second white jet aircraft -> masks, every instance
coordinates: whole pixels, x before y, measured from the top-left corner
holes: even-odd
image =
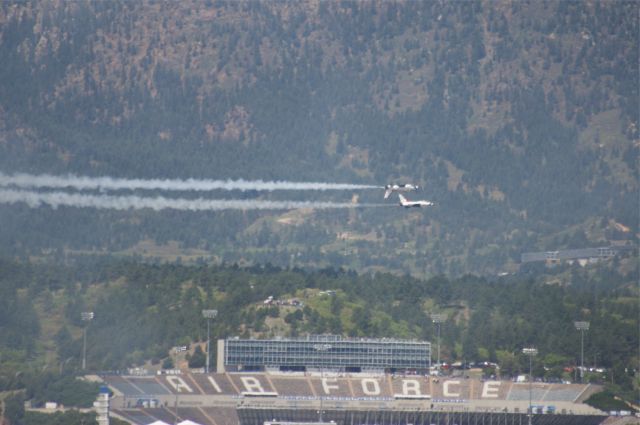
[[[419,189],[419,186],[411,184],[388,184],[384,187],[385,189],[384,199],[387,199],[392,192],[403,192],[414,191]]]
[[[400,202],[400,205],[406,208],[416,207],[420,207],[433,206],[434,204],[433,202],[425,200],[413,201],[407,200],[402,194],[398,194]]]

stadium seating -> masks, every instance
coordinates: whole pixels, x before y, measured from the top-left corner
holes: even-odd
[[[267,379],[266,379],[264,374],[257,374],[254,373],[250,374],[227,374],[230,381],[235,388],[238,388],[241,394],[247,391],[255,391],[258,387],[266,392],[276,392]],[[256,385],[254,386],[254,382]]]
[[[235,408],[211,407],[201,409],[207,414],[207,415],[215,420],[215,424],[211,425],[237,425],[239,420]]]
[[[161,408],[156,409],[130,410],[113,409],[117,415],[134,424],[146,425],[159,420],[170,424],[174,423],[174,415],[170,413],[165,409]]]
[[[354,396],[350,390],[349,385],[347,380],[343,378],[334,376],[328,376],[326,377],[311,377],[310,381],[315,393],[319,396],[328,397],[326,396],[339,397],[352,397]]]
[[[227,374],[195,374],[191,376],[197,385],[195,386],[200,388],[204,394],[218,394],[218,392],[211,381],[213,381],[221,391],[222,394],[234,394],[238,395],[240,393],[233,386]]]
[[[374,378],[349,378],[349,381],[353,390],[353,395],[356,397],[372,397],[389,398],[393,397],[389,388],[389,381],[384,377],[378,377]]]
[[[178,410],[179,419],[189,419],[203,425],[238,425],[241,410],[252,418],[247,424],[251,425],[268,416],[270,411],[275,415],[298,420],[306,414],[317,416],[319,402],[324,402],[325,409],[332,409],[336,420],[344,419],[349,411],[369,424],[383,419],[389,423],[411,423],[419,425],[442,422],[444,412],[450,412],[453,416],[470,415],[482,421],[483,415],[501,422],[508,417],[519,423],[523,418],[529,399],[529,384],[509,381],[481,381],[476,379],[403,375],[362,376],[355,374],[270,374],[247,373],[161,375],[141,377],[105,376],[104,380],[118,395],[123,394],[125,398],[116,398],[112,403],[112,410],[134,425],[147,425],[157,420],[172,423],[175,419],[173,412],[175,387],[179,388],[181,406]],[[533,404],[544,406],[559,406],[555,415],[539,415],[537,425],[597,424],[599,416],[584,416],[578,419],[574,412],[589,412],[589,408],[578,402],[599,389],[593,385],[536,383],[531,384]],[[560,415],[564,408],[573,415]]]
[[[178,417],[181,419],[188,419],[195,422],[199,424],[211,424],[214,420],[216,425],[220,425],[214,416],[209,415],[199,408],[187,408],[181,407],[178,411]]]
[[[482,381],[462,378],[428,377],[417,375],[388,375],[381,377],[360,377],[356,375],[304,376],[229,373],[227,374],[192,374],[140,377],[106,376],[105,381],[118,394],[122,394],[128,398],[161,396],[175,393],[175,385],[181,386],[180,395],[223,395],[240,397],[252,392],[264,392],[274,396],[287,397],[295,396],[304,397],[332,396],[350,398],[368,397],[391,398],[398,395],[422,394],[435,398],[483,399],[488,398],[499,400],[529,400],[529,385],[525,383],[517,383],[509,381]],[[532,399],[542,401],[562,401],[575,402],[580,397],[598,390],[587,385],[575,384],[552,384],[535,382],[532,386]]]
[[[391,376],[392,393],[391,397],[401,394],[411,395],[416,394],[430,395],[431,387],[430,378],[428,377],[417,375],[404,376],[400,375]]]
[[[450,398],[457,399],[467,399],[471,398],[471,389],[470,380],[462,378],[452,379],[442,379],[438,378],[434,379],[430,379],[431,387],[431,395],[433,399],[446,399]],[[429,383],[425,381],[424,387],[429,388]]]
[[[159,383],[153,378],[149,378],[131,377],[133,378],[128,378],[131,385],[140,390],[142,394],[158,395],[171,393],[166,386],[164,386]]]
[[[131,396],[140,395],[144,394],[142,390],[131,384],[131,382],[126,378],[119,376],[110,376],[108,381],[108,385],[122,394],[126,396]]]
[[[173,411],[166,408],[156,408],[152,409],[146,409],[143,411],[154,418],[154,419],[169,423],[173,423],[175,418]],[[180,419],[180,411],[178,416]],[[187,419],[183,417],[182,419]]]
[[[510,391],[507,396],[507,400],[523,400],[521,401],[529,400],[530,394],[529,384],[522,384],[514,383],[512,386]],[[531,387],[531,399],[535,401],[542,401],[548,389],[548,384],[537,384],[533,383]]]
[[[576,401],[579,396],[585,389],[585,385],[565,385],[553,384],[545,395],[544,400],[547,401]]]
[[[312,396],[313,394],[310,387],[309,381],[304,377],[282,377],[274,376],[270,378],[270,380],[279,395],[286,396]]]

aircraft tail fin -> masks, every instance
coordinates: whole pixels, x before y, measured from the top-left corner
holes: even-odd
[[[385,190],[384,199],[387,199],[391,193],[392,192],[391,189],[387,189]]]

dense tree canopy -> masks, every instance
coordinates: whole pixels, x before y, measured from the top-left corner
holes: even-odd
[[[30,374],[30,366],[44,362],[44,340],[54,345],[58,359],[47,367],[65,375],[80,366],[82,327],[87,326],[87,365],[92,370],[111,370],[170,361],[169,349],[177,344],[191,347],[187,358],[193,368],[204,365],[203,344],[206,340],[206,321],[200,312],[204,309],[216,308],[219,314],[211,324],[213,340],[237,335],[260,337],[331,333],[352,336],[434,339],[436,329],[430,318],[431,313],[444,313],[447,319],[442,325],[442,354],[445,361],[492,361],[504,365],[501,374],[512,375],[527,369],[526,359],[519,354],[523,346],[535,345],[541,353],[536,360],[539,376],[560,377],[564,368],[578,365],[580,337],[572,322],[585,319],[592,324],[585,338],[585,356],[587,363],[606,368],[609,379],[623,388],[631,390],[638,345],[638,290],[613,273],[604,287],[592,288],[599,278],[595,275],[569,286],[549,285],[523,275],[492,281],[469,275],[455,280],[440,276],[425,280],[387,274],[364,275],[333,269],[307,271],[277,268],[268,266],[253,268],[167,265],[88,259],[81,263],[66,267],[4,262],[1,279],[13,283],[17,293],[29,293],[24,302],[34,311],[33,320],[36,325],[55,319],[60,330],[55,336],[41,335],[39,326],[24,328],[6,321],[2,337],[11,342],[12,332],[20,332],[31,343],[11,348],[3,338],[0,382],[5,389],[28,387],[28,397],[43,401],[54,396],[62,402],[80,405],[80,401],[70,401],[73,393],[89,391],[72,387],[81,384],[70,377],[61,379],[51,375]],[[81,311],[93,311],[96,317],[88,324],[80,320]],[[49,310],[37,308],[54,294]],[[269,297],[284,302],[266,306],[263,301]],[[16,368],[16,359],[32,358]]]

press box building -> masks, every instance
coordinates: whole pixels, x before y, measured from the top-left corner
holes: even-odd
[[[217,371],[256,371],[270,369],[277,369],[285,371],[304,371],[318,369],[348,372],[375,371],[384,371],[388,372],[414,370],[418,372],[427,371],[431,365],[431,344],[425,341],[392,339],[346,338],[329,335],[298,338],[254,339],[231,338],[223,340],[218,340]]]

